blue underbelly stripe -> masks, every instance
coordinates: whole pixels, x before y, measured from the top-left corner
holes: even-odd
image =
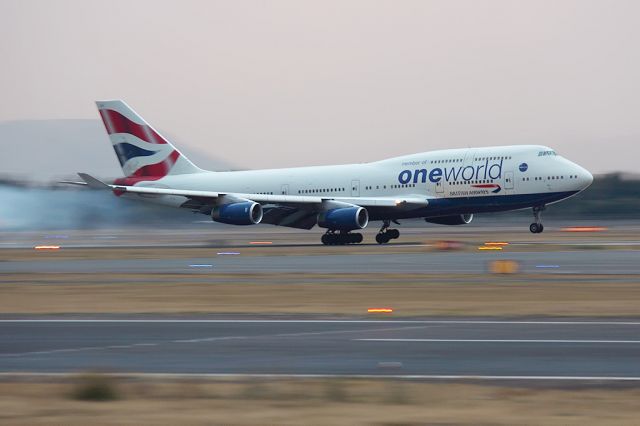
[[[513,210],[551,203],[567,198],[580,191],[564,191],[562,192],[525,194],[495,195],[473,197],[441,198],[429,199],[429,206],[420,209],[400,212],[395,209],[369,207],[370,220],[378,220],[388,218],[416,218],[475,213],[482,213],[497,212]]]

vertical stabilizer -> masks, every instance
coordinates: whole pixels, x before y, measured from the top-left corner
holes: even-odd
[[[198,173],[203,171],[192,163],[183,155],[165,138],[161,135],[140,116],[124,102],[120,100],[108,100],[104,101],[95,101],[119,162],[126,177],[142,180],[157,180],[169,175]]]

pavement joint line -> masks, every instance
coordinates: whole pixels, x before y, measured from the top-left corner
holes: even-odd
[[[334,330],[316,331],[293,333],[263,334],[244,336],[230,336],[208,337],[189,339],[183,339],[167,341],[166,343],[196,343],[217,341],[230,340],[253,339],[292,337],[308,336],[360,332],[399,331],[426,327],[428,325],[419,325],[421,326],[403,327],[391,327],[371,329],[339,330]]]
[[[99,350],[109,348],[107,347],[82,347],[78,348],[68,348],[47,350],[35,351],[19,353],[14,353],[0,354],[0,358],[19,357],[23,356],[44,355],[59,353],[66,353],[71,352],[86,351]]]
[[[443,343],[561,343],[569,343],[592,344],[602,343],[605,344],[640,344],[640,340],[566,340],[544,339],[435,339],[405,338],[361,338],[352,340],[357,341],[384,342],[414,342]]]
[[[166,341],[144,343],[144,342],[125,345],[112,345],[88,347],[57,349],[15,353],[0,354],[0,358],[21,357],[26,357],[36,355],[47,355],[59,353],[89,351],[117,349],[129,349],[142,346],[156,346],[164,344],[181,343],[200,343],[229,340],[258,339],[268,338],[291,337],[319,335],[362,332],[396,331],[421,328],[427,327],[421,324],[420,326],[402,327],[391,327],[371,329],[341,330],[331,330],[310,332],[290,333],[249,335],[239,336],[230,336],[208,337],[189,339],[166,340]]]
[[[640,325],[640,321],[538,321],[516,320],[372,320],[311,319],[307,320],[267,319],[64,319],[52,318],[50,319],[0,319],[0,323],[113,323],[183,323],[188,324],[197,323],[274,323],[307,324],[311,323],[328,324],[332,323],[339,324],[357,323],[368,324],[438,324],[499,325],[503,324],[508,325],[627,325],[636,326]]]
[[[272,335],[264,335],[258,337],[295,337],[313,335],[339,334],[342,333],[352,333],[357,332],[361,333],[372,332],[397,331],[424,328],[429,325],[418,325],[420,326],[402,327],[395,327],[377,328],[367,329],[345,330],[337,330],[315,331],[306,332],[290,333],[284,333]]]
[[[458,375],[416,374],[412,375],[370,374],[292,374],[280,373],[276,374],[224,373],[101,373],[107,376],[117,378],[181,379],[218,379],[227,378],[232,379],[255,378],[280,379],[312,378],[347,379],[394,379],[417,380],[464,381],[560,381],[593,382],[640,382],[640,376],[546,376],[524,375],[480,375],[462,374]],[[37,378],[68,378],[75,377],[79,373],[43,372],[0,372],[0,379]]]
[[[207,337],[190,339],[186,339],[172,340],[164,343],[196,343],[207,342],[227,340],[234,340],[247,339],[253,337],[264,337],[262,336],[222,336],[218,337]],[[268,336],[271,337],[273,336]]]

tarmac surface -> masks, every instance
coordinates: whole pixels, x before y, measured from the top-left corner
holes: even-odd
[[[403,253],[391,252],[391,245],[374,254],[339,253],[327,255],[283,255],[265,256],[217,255],[221,250],[212,249],[212,256],[208,258],[178,259],[111,259],[0,261],[0,273],[212,273],[358,273],[364,271],[371,273],[443,273],[460,274],[484,272],[489,261],[499,259],[509,259],[518,261],[522,272],[531,273],[614,274],[640,274],[639,252],[632,250],[586,250],[564,251],[496,252],[445,252]]]
[[[187,317],[103,316],[90,319],[74,317],[6,317],[0,320],[0,372],[68,372],[102,369],[115,372],[214,374],[336,375],[389,376],[436,378],[516,379],[521,380],[613,380],[640,381],[640,320],[600,320],[596,319],[556,320],[530,318],[525,320],[471,318],[459,319],[430,317],[410,320],[376,319],[312,319],[291,316],[286,319],[230,317]]]

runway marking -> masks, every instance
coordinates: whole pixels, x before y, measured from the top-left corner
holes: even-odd
[[[193,339],[177,340],[168,341],[167,343],[195,343],[236,339],[267,338],[290,337],[296,337],[331,334],[352,333],[373,332],[398,331],[402,331],[420,328],[424,328],[425,324],[420,326],[402,327],[389,327],[381,328],[346,330],[333,330],[315,331],[291,333],[266,334],[243,336],[231,336],[209,337],[197,338]]]
[[[183,323],[187,324],[202,323],[237,323],[241,324],[248,323],[252,324],[259,323],[272,324],[270,323],[309,324],[315,323],[320,324],[425,324],[462,324],[497,325],[503,324],[510,325],[630,325],[635,326],[640,325],[640,321],[544,321],[512,320],[388,320],[328,320],[317,319],[301,320],[249,319],[67,319],[52,318],[48,319],[0,319],[0,323],[124,323]]]
[[[233,340],[244,339],[252,337],[258,337],[256,336],[222,336],[218,337],[207,337],[191,339],[183,339],[167,341],[162,343],[196,343],[207,342],[227,340]]]
[[[425,328],[424,324],[419,326],[403,327],[394,327],[376,328],[364,330],[360,329],[352,330],[334,330],[316,331],[292,333],[266,334],[231,336],[207,337],[188,339],[165,340],[153,342],[141,343],[136,343],[121,345],[111,345],[87,347],[69,348],[12,353],[0,354],[0,358],[23,357],[38,355],[47,355],[61,353],[118,349],[129,349],[142,346],[156,346],[164,344],[187,343],[199,343],[230,340],[257,339],[287,337],[295,337],[332,334],[349,333],[373,332],[396,331],[401,331],[421,328]]]
[[[17,357],[35,355],[45,355],[59,353],[66,353],[71,352],[86,351],[106,349],[108,347],[82,347],[78,348],[71,348],[57,349],[37,351],[28,352],[20,353],[16,353],[0,354],[0,357],[4,358],[5,357]]]
[[[459,343],[553,343],[570,343],[593,344],[599,343],[614,344],[640,344],[640,340],[566,340],[544,339],[413,339],[409,338],[405,339],[401,338],[361,338],[352,340],[357,341],[393,342],[408,342]]]
[[[640,382],[640,376],[542,376],[520,375],[449,375],[417,374],[411,375],[383,374],[267,374],[225,373],[102,373],[106,376],[117,378],[138,378],[161,379],[204,379],[237,378],[294,379],[298,378],[311,379],[315,378],[344,379],[388,379],[453,381],[565,381],[588,382]],[[0,379],[25,378],[67,378],[75,376],[75,373],[31,372],[1,372]]]

